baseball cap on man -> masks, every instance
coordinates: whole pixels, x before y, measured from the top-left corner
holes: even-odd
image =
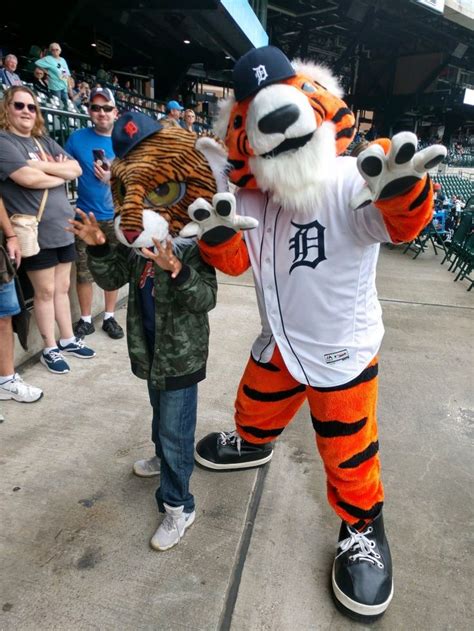
[[[171,100],[167,103],[166,107],[167,111],[169,111],[173,110],[173,109],[182,111],[184,108],[175,100]]]
[[[236,63],[233,72],[233,79],[235,96],[237,101],[242,101],[266,86],[279,81],[290,78],[296,75],[295,70],[291,63],[284,53],[279,49],[273,46],[259,47],[261,48],[252,49],[242,56]]]
[[[110,89],[101,87],[96,87],[91,90],[89,99],[91,103],[96,96],[101,96],[109,102],[111,102],[115,107],[115,99],[113,94]]]

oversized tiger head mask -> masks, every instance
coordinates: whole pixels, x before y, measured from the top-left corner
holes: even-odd
[[[112,192],[115,210],[115,231],[120,242],[131,248],[153,247],[152,237],[162,241],[169,235],[174,239],[178,237],[180,231],[190,220],[186,209],[199,196],[210,202],[215,193],[227,190],[226,163],[227,156],[223,143],[211,135],[197,135],[176,127],[164,128],[156,121],[141,113],[129,112],[118,119],[113,132],[113,144],[116,157],[112,165]]]
[[[235,96],[221,103],[220,113],[215,128],[216,133],[225,139],[229,152],[229,179],[240,188],[257,188],[269,192],[276,201],[288,209],[305,210],[314,205],[315,197],[334,167],[334,159],[347,148],[355,133],[353,114],[342,99],[342,90],[336,79],[327,68],[297,60],[292,64],[280,50],[271,46],[251,50],[238,60],[233,73]]]

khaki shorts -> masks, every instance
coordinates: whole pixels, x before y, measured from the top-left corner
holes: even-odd
[[[87,263],[87,251],[86,253],[87,243],[76,237],[75,243],[77,255],[76,266],[76,277],[77,283],[90,283],[94,282],[93,278],[89,270]],[[114,229],[114,220],[107,220],[105,221],[98,221],[99,226],[106,236],[107,240],[110,244],[118,244]]]

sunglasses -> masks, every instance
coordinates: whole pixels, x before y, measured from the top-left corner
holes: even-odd
[[[31,104],[31,103],[27,104],[22,102],[13,102],[14,109],[18,111],[21,111],[26,107],[30,113],[36,113],[37,109],[35,104]]]
[[[114,106],[107,105],[91,104],[89,109],[93,112],[97,113],[101,111],[108,113],[112,112],[115,108]]]

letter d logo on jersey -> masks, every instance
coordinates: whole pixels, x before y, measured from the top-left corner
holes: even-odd
[[[318,264],[326,259],[325,253],[324,236],[325,227],[316,220],[307,224],[298,224],[291,221],[291,225],[297,228],[294,236],[290,240],[289,250],[294,250],[294,256],[293,263],[289,271],[289,275],[297,266],[307,266],[312,268],[316,268]]]

